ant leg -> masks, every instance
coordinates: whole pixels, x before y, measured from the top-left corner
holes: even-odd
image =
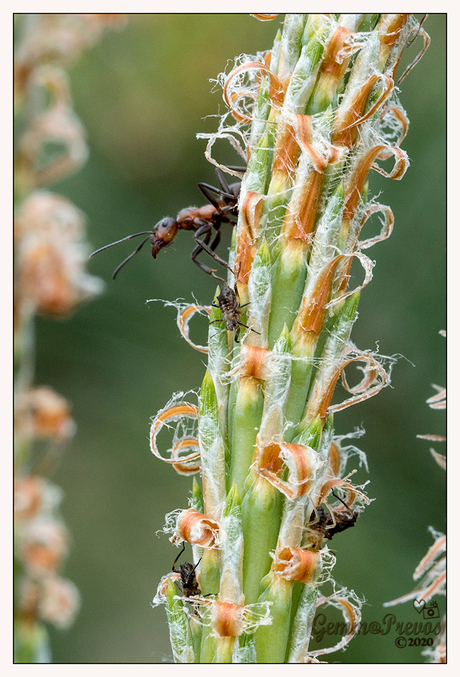
[[[247,171],[247,167],[245,165],[244,167],[240,166],[228,165],[227,168],[234,171],[239,171],[243,173],[244,173]]]
[[[232,199],[236,205],[237,200],[235,196],[229,192],[228,193],[221,189],[216,188],[206,183],[201,182],[197,185],[207,200],[220,212],[221,208],[214,196],[211,194],[214,193],[224,198]]]
[[[202,270],[206,273],[210,275],[215,279],[225,284],[226,284],[226,281],[222,278],[216,275],[214,269],[212,269],[194,258],[194,254],[196,256],[197,253],[199,253],[200,249],[198,249],[192,253],[192,257],[191,257],[194,263]],[[219,306],[214,306],[217,307]]]
[[[175,560],[172,566],[172,571],[175,573],[179,573],[175,568],[176,563],[182,554],[185,550],[185,543],[183,543],[183,546],[181,550]]]
[[[211,238],[211,231],[212,227],[210,223],[204,223],[194,234],[194,238],[197,243],[195,247],[192,252],[191,257],[192,261],[205,272],[213,276],[214,270],[196,260],[197,255],[203,250],[206,250],[208,244]],[[200,241],[196,238],[201,234],[205,234],[204,241]]]
[[[143,246],[151,237],[151,235],[148,236],[148,237],[144,239],[141,243],[130,255],[125,258],[122,262],[115,270],[112,275],[112,279],[115,280],[116,276],[123,266],[134,256],[138,253]]]
[[[206,245],[206,239],[209,243],[211,233],[210,232],[206,235],[205,242],[199,241],[197,245],[192,252],[191,257],[192,261],[202,270],[216,279],[221,281],[225,283],[224,279],[214,274],[216,271],[208,266],[201,262],[196,259],[197,255],[203,250]],[[213,257],[215,256],[211,249],[210,251]]]
[[[198,246],[193,251],[191,257],[194,263],[210,274],[211,269],[200,264],[195,258],[201,249],[207,253],[216,261],[225,267],[233,273],[233,271],[228,264],[215,253],[208,245],[211,235],[211,231],[212,225],[209,223],[204,223],[194,234],[194,238]],[[199,237],[205,233],[204,241],[199,240]]]
[[[201,191],[207,200],[214,206],[217,211],[220,211],[220,207],[217,201],[210,191],[212,191],[219,194],[219,189],[214,188],[208,184],[200,182],[198,183],[198,187]]]
[[[219,243],[221,238],[221,234],[220,229],[216,229],[216,233],[214,238],[211,244],[210,245],[211,250],[214,252]]]
[[[216,168],[216,173],[221,189],[228,194],[230,194],[230,191],[228,183],[221,169],[217,167]]]

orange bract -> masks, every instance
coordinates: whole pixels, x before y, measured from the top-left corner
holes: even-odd
[[[174,544],[184,541],[200,546],[209,548],[214,546],[218,543],[219,528],[219,524],[214,520],[199,512],[191,508],[180,513],[177,519],[175,533],[171,539]]]
[[[173,406],[167,408],[158,413],[152,423],[150,431],[150,447],[153,454],[165,462],[172,464],[178,473],[187,475],[198,472],[201,464],[197,461],[200,457],[199,444],[198,439],[187,436],[175,441],[171,450],[171,458],[165,458],[161,455],[158,449],[156,439],[161,429],[170,421],[179,421],[184,418],[198,419],[198,407],[192,404],[183,402],[179,402]],[[179,455],[189,449],[192,452],[185,456]]]

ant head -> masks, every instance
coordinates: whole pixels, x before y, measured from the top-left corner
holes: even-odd
[[[152,233],[152,255],[154,259],[161,249],[169,245],[176,235],[178,228],[178,221],[170,217],[166,217],[157,223]]]

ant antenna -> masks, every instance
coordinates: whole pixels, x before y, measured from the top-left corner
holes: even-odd
[[[150,234],[148,237],[144,239],[141,243],[130,255],[125,258],[122,262],[115,270],[112,275],[112,279],[115,280],[116,276],[121,269],[127,262],[137,254],[146,242],[150,239]]]
[[[343,499],[341,498],[332,490],[331,492],[333,496],[341,502],[346,508],[350,514],[353,514],[349,506],[345,503]]]
[[[189,579],[192,574],[193,574],[200,563],[202,559],[202,556],[194,566],[191,572],[190,571]]]
[[[139,236],[142,235],[152,235],[152,231],[143,231],[138,233],[130,235],[117,241],[113,242],[98,249],[92,253],[91,253],[89,257],[90,259],[100,252],[123,242]]]
[[[152,235],[152,231],[141,231],[143,232],[136,233],[109,244],[102,247],[93,252],[89,257],[90,259],[102,251],[121,243],[142,235],[148,235],[137,248],[129,256],[125,258],[122,262],[115,270],[112,275],[112,279],[115,279],[116,276],[121,269],[134,255],[138,253],[145,243]]]
[[[185,543],[183,543],[183,546],[181,550],[176,558],[173,563],[172,568],[173,572],[176,572],[175,567],[176,564],[178,560],[182,554],[185,550]]]

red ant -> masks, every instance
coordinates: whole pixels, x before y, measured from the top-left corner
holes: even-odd
[[[141,243],[115,270],[112,276],[114,279],[123,266],[140,250],[147,241],[151,241],[153,258],[155,259],[160,250],[170,245],[179,230],[192,230],[196,245],[191,254],[192,261],[205,272],[215,277],[214,270],[197,260],[197,256],[202,250],[206,252],[222,265],[228,268],[228,264],[214,252],[221,239],[220,227],[222,223],[229,223],[234,224],[238,213],[237,208],[241,182],[237,182],[229,185],[221,171],[217,168],[216,173],[221,188],[216,188],[206,183],[199,183],[198,186],[210,204],[199,208],[193,207],[186,208],[180,211],[176,219],[166,217],[159,221],[152,231],[144,231],[136,233],[104,246],[92,253],[90,258],[102,251],[123,242],[142,235],[148,235]],[[210,242],[215,228],[214,239]]]

